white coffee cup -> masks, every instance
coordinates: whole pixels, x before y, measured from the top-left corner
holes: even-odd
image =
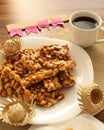
[[[79,10],[81,11],[77,11],[71,14],[71,16],[69,18],[69,26],[70,34],[72,42],[84,48],[87,47],[88,47],[94,44],[95,43],[99,43],[104,42],[104,39],[97,39],[99,32],[100,31],[104,31],[104,27],[102,27],[102,21],[101,17],[97,14],[91,11],[85,10]],[[77,26],[73,24],[73,20],[79,17],[89,17],[93,19],[97,22],[97,26],[95,28],[89,29],[85,29],[78,27]]]

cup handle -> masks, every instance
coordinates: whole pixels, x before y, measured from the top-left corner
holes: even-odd
[[[104,42],[104,39],[100,39],[96,40],[96,43],[100,43]],[[102,26],[101,25],[100,31],[104,31],[104,27]]]

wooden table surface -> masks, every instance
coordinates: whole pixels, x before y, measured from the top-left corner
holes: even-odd
[[[66,14],[70,16],[70,14],[74,11],[82,9],[85,9],[93,11],[99,14],[104,21],[104,0],[69,0],[0,0],[0,42],[3,38],[8,37],[9,37],[8,33],[6,29],[6,24],[16,23],[21,22],[27,21],[36,20],[51,16],[56,15],[62,14]],[[95,116],[98,119],[103,122],[104,122],[104,111],[101,112]]]

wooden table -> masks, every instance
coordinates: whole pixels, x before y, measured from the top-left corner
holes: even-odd
[[[0,41],[6,37],[7,38],[9,37],[8,33],[6,29],[6,25],[8,24],[22,22],[26,21],[37,20],[51,16],[56,15],[63,14],[67,14],[68,16],[74,11],[82,9],[85,9],[93,11],[99,14],[102,18],[104,21],[104,0],[85,0],[87,1],[81,0],[36,0],[38,1],[34,0],[0,0]],[[96,115],[95,117],[101,121],[104,122],[104,109],[103,111]],[[97,76],[96,78],[96,70],[95,73],[95,82],[98,81],[98,83],[101,81],[103,86],[104,86],[104,83],[99,78],[99,81]],[[91,53],[92,49],[87,49],[87,51],[91,57]],[[100,46],[99,49],[100,51]],[[102,75],[103,76],[104,78],[104,75]],[[1,130],[1,126],[0,128]],[[95,70],[95,67],[94,68]]]

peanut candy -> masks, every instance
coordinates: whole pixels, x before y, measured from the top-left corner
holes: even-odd
[[[23,50],[20,52],[18,58],[19,56],[19,60],[18,61],[14,63],[14,67],[16,67],[14,69],[18,72],[19,70],[20,74],[23,73],[22,75],[23,75],[29,72],[34,72],[42,68],[40,64],[38,62],[36,58],[36,51],[33,49],[27,49]]]
[[[67,70],[65,71],[60,71],[59,75],[59,79],[63,87],[67,87],[75,85],[75,81],[74,77],[70,71],[71,70]]]
[[[32,85],[43,80],[44,79],[46,79],[50,77],[54,76],[58,73],[57,69],[51,70],[52,69],[48,70],[42,69],[41,70],[32,74],[31,74],[24,78],[22,80],[23,85],[27,88]]]
[[[21,76],[23,76],[23,75],[28,73],[30,71],[28,70],[23,66],[23,63],[20,59],[18,62],[17,60],[14,64],[14,69],[16,73],[17,74]]]
[[[36,83],[34,87],[34,84],[32,87],[28,88],[33,95],[34,95],[34,99],[37,105],[45,107],[49,107],[57,103],[58,101],[63,99],[64,98],[64,94],[61,90],[57,90],[49,92],[47,91],[42,83],[40,84],[39,82],[37,85]]]
[[[44,86],[47,90],[48,91],[56,90],[60,88],[62,88],[62,86],[60,82],[59,81],[58,77],[56,76],[54,76],[54,77],[43,80]]]
[[[52,68],[52,69],[56,68],[60,71],[66,70],[67,69],[71,69],[75,67],[76,66],[76,62],[73,60],[66,61],[62,60],[58,60],[54,59],[56,60],[52,60],[46,61],[44,62],[43,66],[48,68]]]
[[[53,59],[57,59],[61,60],[62,59],[66,60],[70,60],[70,57],[68,45],[60,45],[56,44],[52,44],[50,45],[43,45],[39,50],[41,53],[42,54],[47,56],[47,54],[49,58],[49,56]]]
[[[15,88],[21,87],[22,88],[21,86],[20,77],[17,75],[12,71],[11,70],[9,67],[5,67],[2,72],[1,76],[1,80],[0,78],[2,85],[3,88],[4,86],[4,90],[7,91],[8,95],[11,96],[12,96],[13,92],[15,95]],[[13,86],[17,85],[16,86],[16,87]]]
[[[1,95],[6,97],[11,96],[11,97],[14,96],[19,97],[19,95],[24,95],[25,93],[25,89],[22,84],[21,79],[19,76],[20,75],[14,74],[16,73],[9,68],[10,67],[5,67],[2,72],[0,81],[1,85],[0,87],[2,87],[2,89],[0,89],[1,90],[0,93]],[[30,95],[31,97],[31,94]]]
[[[72,75],[71,71],[76,65],[76,61],[72,60],[70,55],[68,45],[61,45],[53,44],[51,45],[44,45],[41,47],[37,49],[25,49],[20,51],[17,55],[9,57],[6,57],[1,66],[0,67],[0,95],[4,97],[12,96],[14,95],[17,97],[22,99],[25,95],[30,101],[32,97],[33,98],[37,105],[47,107],[49,107],[55,104],[60,100],[64,98],[64,94],[61,89],[65,87],[72,86],[75,84],[75,80],[73,75]]]

